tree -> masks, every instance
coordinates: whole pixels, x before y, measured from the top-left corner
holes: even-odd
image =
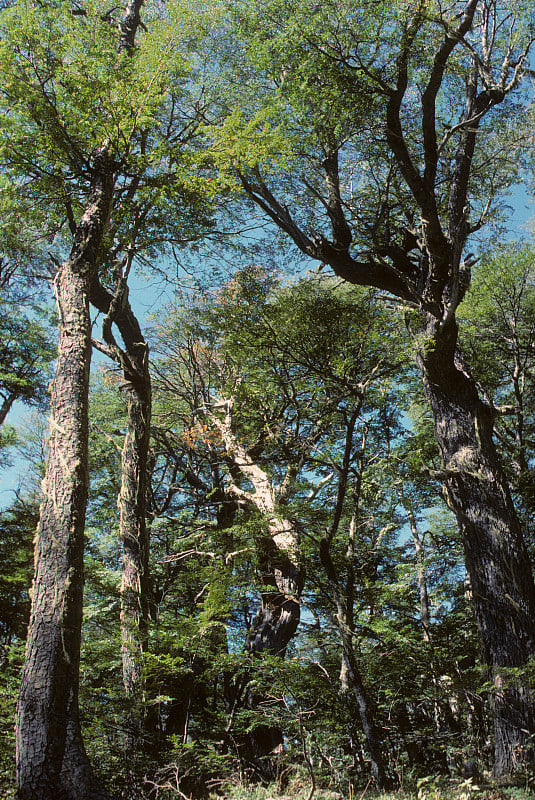
[[[23,293],[3,286],[3,294],[0,304],[0,326],[2,333],[2,350],[0,357],[2,368],[0,379],[0,425],[4,424],[6,418],[14,403],[18,400],[30,406],[45,407],[48,399],[46,393],[47,376],[54,354],[51,338],[51,334],[42,310],[38,305],[32,309]],[[23,304],[25,311],[20,310]]]
[[[351,689],[356,695],[376,783],[384,787],[388,780],[372,710],[359,673],[355,651],[350,642],[352,628],[352,589],[348,590],[347,602],[351,610],[344,610],[341,590],[329,550],[345,509],[360,447],[355,431],[356,420],[372,412],[368,392],[389,374],[399,374],[395,349],[381,327],[382,318],[367,293],[332,291],[328,282],[312,277],[292,287],[274,291],[273,283],[261,268],[253,267],[241,270],[211,303],[200,305],[188,327],[183,315],[169,321],[161,335],[165,358],[158,370],[160,392],[189,399],[191,422],[186,424],[191,439],[214,451],[214,459],[226,473],[226,493],[243,513],[247,510],[260,519],[256,547],[262,604],[246,636],[245,653],[283,657],[295,635],[300,616],[300,600],[304,579],[300,555],[302,535],[312,538],[314,525],[305,508],[307,494],[326,509],[328,533],[319,548],[335,596],[345,660],[351,675]],[[283,731],[271,724],[253,727],[248,758],[269,774],[270,756],[282,749]],[[258,707],[261,701],[237,683],[231,698],[234,709],[244,702],[250,708]],[[335,503],[324,492],[337,494]],[[376,350],[381,335],[382,353]]]
[[[407,314],[424,388],[433,415],[443,466],[438,472],[462,533],[482,645],[495,685],[495,769],[498,774],[514,771],[534,726],[533,697],[523,681],[508,680],[509,670],[523,669],[534,654],[535,587],[522,532],[493,437],[495,410],[482,399],[458,346],[457,310],[465,293],[473,260],[467,249],[469,237],[482,227],[499,192],[515,179],[516,167],[511,158],[521,159],[522,125],[511,149],[502,146],[515,114],[525,113],[521,92],[533,39],[533,10],[477,0],[456,3],[446,10],[423,3],[376,7],[377,13],[363,13],[352,3],[323,5],[321,11],[306,1],[293,5],[289,15],[286,2],[266,3],[259,12],[243,3],[234,11],[235,29],[242,42],[240,74],[251,99],[256,91],[257,102],[245,112],[234,110],[214,133],[224,163],[231,164],[249,198],[287,235],[304,255],[329,265],[338,276],[352,283],[377,287],[415,310]],[[262,75],[267,93],[255,81],[255,70]],[[257,145],[248,152],[245,143],[253,138]],[[280,119],[279,129],[269,122]],[[272,139],[277,132],[278,152]]]
[[[484,255],[476,270],[472,284],[460,313],[462,321],[461,334],[461,345],[473,366],[474,374],[486,395],[489,403],[496,409],[495,434],[520,513],[528,546],[533,546],[532,512],[533,506],[533,476],[532,472],[533,422],[531,411],[532,404],[533,380],[530,367],[535,329],[533,288],[531,284],[532,266],[532,246],[511,242]],[[497,273],[501,276],[499,281],[494,280]]]
[[[121,128],[115,141],[75,126],[82,120],[67,115],[73,112],[71,75],[63,73],[65,80],[59,78],[57,56],[40,38],[40,27],[45,21],[57,41],[63,40],[57,28],[67,26],[66,47],[79,47],[90,59],[93,55],[93,25],[77,25],[68,8],[14,10],[4,21],[2,57],[8,81],[3,101],[16,98],[17,115],[23,126],[13,129],[13,119],[8,114],[12,148],[16,138],[21,148],[8,163],[15,177],[49,188],[59,187],[60,198],[64,189],[72,239],[69,256],[58,269],[55,281],[59,318],[58,354],[51,398],[51,429],[43,501],[37,535],[32,604],[17,718],[17,757],[18,791],[21,798],[79,797],[104,798],[108,796],[96,780],[83,746],[78,707],[78,692],[83,580],[83,542],[88,480],[88,394],[91,347],[91,325],[88,300],[114,199],[118,153],[113,150],[121,147]],[[114,75],[126,66],[120,51],[131,52],[139,21],[140,2],[130,3],[118,37],[110,32],[104,40],[108,48],[115,39],[117,56],[111,58],[111,49],[103,52]],[[65,171],[82,160],[86,179],[72,190],[78,190],[81,214],[77,223]],[[38,135],[37,157],[31,160],[25,139],[29,132]],[[114,113],[102,120],[102,127],[113,125]],[[54,166],[63,157],[64,172]],[[47,160],[52,151],[55,156],[52,166]],[[77,134],[76,145],[69,137]],[[102,22],[95,25],[102,33]]]
[[[193,148],[183,147],[193,139],[198,123],[179,102],[188,97],[188,71],[180,44],[189,33],[176,34],[181,25],[181,8],[175,7],[161,20],[149,11],[150,31],[144,27],[139,46],[135,46],[142,2],[128,2],[123,20],[118,22],[109,10],[98,5],[73,10],[68,2],[50,9],[35,8],[30,15],[19,14],[17,7],[5,15],[4,65],[8,79],[4,88],[4,122],[9,133],[4,144],[4,161],[14,189],[36,199],[46,198],[60,250],[73,238],[75,243],[84,225],[93,223],[92,213],[102,214],[92,242],[82,234],[84,252],[73,254],[88,259],[80,302],[87,294],[104,316],[104,350],[119,362],[129,386],[131,420],[125,448],[123,489],[121,499],[125,551],[124,622],[125,683],[129,692],[140,683],[139,652],[146,626],[147,542],[145,522],[145,482],[150,423],[150,387],[147,350],[127,297],[127,278],[134,259],[156,255],[170,240],[181,241],[206,223],[210,192],[200,190],[206,183],[194,168]],[[115,323],[124,339],[124,349],[117,345],[111,328]],[[83,429],[87,426],[83,411],[74,413]],[[60,266],[55,283],[61,291],[63,279]],[[81,389],[82,403],[87,389],[87,369]],[[84,325],[89,326],[88,308],[83,309]],[[86,351],[78,357],[89,367]],[[85,473],[84,456],[76,461]],[[78,507],[85,506],[84,489]],[[79,545],[84,521],[80,518]],[[58,376],[66,365],[58,363]]]

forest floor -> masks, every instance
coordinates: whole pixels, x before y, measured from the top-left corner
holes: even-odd
[[[349,786],[345,793],[317,788],[312,791],[312,787],[299,780],[292,781],[282,792],[275,786],[247,788],[243,787],[236,787],[223,795],[226,800],[535,800],[535,788],[528,786],[499,786],[488,784],[477,785],[471,780],[464,780],[428,777],[420,780],[415,788],[410,790],[400,789],[392,792],[378,793],[370,787],[359,789]],[[214,800],[221,800],[221,796],[213,795]]]

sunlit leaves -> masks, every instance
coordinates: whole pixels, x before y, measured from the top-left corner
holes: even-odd
[[[23,0],[1,14],[0,25],[0,122],[4,131],[0,147],[0,162],[15,198],[31,199],[39,207],[46,206],[49,219],[68,219],[71,229],[83,203],[91,180],[94,152],[105,145],[115,162],[117,195],[110,231],[116,238],[115,248],[121,250],[133,233],[149,247],[160,247],[162,242],[183,237],[184,230],[203,226],[210,214],[210,203],[220,187],[212,175],[209,180],[197,161],[199,112],[195,105],[203,88],[192,82],[192,63],[188,48],[191,37],[191,19],[177,3],[159,20],[154,9],[146,9],[150,27],[145,27],[131,56],[119,49],[120,25],[107,4],[92,1],[77,11],[67,1],[47,6]]]

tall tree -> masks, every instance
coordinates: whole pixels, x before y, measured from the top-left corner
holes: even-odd
[[[124,625],[125,682],[129,691],[139,684],[140,668],[138,654],[145,624],[147,541],[144,512],[147,450],[150,424],[150,386],[147,349],[127,297],[127,278],[133,260],[140,255],[154,257],[170,239],[183,241],[185,226],[192,237],[194,224],[203,225],[207,214],[198,200],[203,179],[193,168],[191,153],[184,154],[184,142],[190,142],[198,123],[179,101],[189,96],[187,89],[188,72],[182,46],[189,34],[182,24],[180,6],[163,15],[147,13],[151,31],[145,27],[136,47],[142,2],[128,1],[122,22],[100,4],[81,9],[66,3],[46,9],[33,8],[28,16],[16,7],[5,14],[4,65],[8,79],[4,88],[3,120],[8,132],[2,158],[15,190],[42,201],[45,197],[57,229],[56,246],[65,249],[71,236],[76,244],[80,235],[85,258],[79,302],[89,297],[104,314],[104,350],[121,364],[129,391],[130,422],[123,462],[124,477],[121,504],[125,546]],[[82,540],[84,494],[77,503],[79,516],[78,545]],[[101,214],[93,241],[83,229]],[[86,367],[77,400],[83,405],[87,386]],[[76,462],[85,475],[86,441]],[[85,431],[85,411],[70,410]],[[111,331],[114,323],[125,340],[119,347]],[[56,280],[59,296],[65,278],[61,265]],[[89,334],[88,307],[80,312]],[[77,357],[89,368],[86,350]],[[74,356],[58,366],[58,377]],[[106,195],[106,206],[97,204]]]
[[[150,583],[149,578],[149,532],[147,524],[147,503],[149,494],[150,472],[149,456],[151,424],[152,396],[148,346],[143,337],[140,326],[128,300],[127,278],[120,274],[114,295],[107,291],[94,275],[90,289],[91,302],[104,314],[103,333],[105,345],[96,345],[122,368],[124,381],[122,389],[127,399],[127,422],[121,457],[121,487],[118,498],[120,514],[120,537],[123,545],[120,616],[123,680],[125,692],[133,707],[129,720],[131,729],[126,741],[126,748],[132,759],[142,747],[141,732],[143,718],[142,707],[143,693],[142,658],[147,646]],[[117,324],[125,346],[118,345],[112,331],[113,322]]]
[[[242,58],[250,57],[245,67],[238,66],[250,103],[260,98],[250,111],[235,110],[214,134],[249,198],[287,235],[302,253],[327,265],[348,282],[380,288],[415,310],[408,318],[426,396],[432,409],[443,466],[439,474],[461,530],[483,649],[494,681],[495,772],[513,772],[535,726],[533,697],[524,681],[508,680],[509,670],[522,669],[534,654],[535,589],[529,559],[506,477],[493,439],[495,410],[482,398],[458,347],[457,310],[470,279],[471,258],[467,250],[470,235],[483,227],[496,196],[516,175],[511,146],[503,148],[504,135],[511,131],[512,115],[526,112],[519,98],[533,41],[533,9],[478,0],[456,3],[447,9],[425,3],[380,4],[363,13],[353,2],[316,6],[306,1],[293,4],[290,16],[285,2],[266,3],[258,13],[245,3],[235,8],[236,27],[243,43]],[[521,159],[521,124],[514,138],[514,158]],[[265,94],[254,81],[254,69],[263,71]],[[270,119],[282,121],[287,137],[268,123]],[[257,144],[248,151],[244,142],[252,138]]]
[[[272,292],[273,284],[261,268],[252,267],[241,270],[210,304],[201,305],[189,325],[190,337],[177,352],[177,322],[171,318],[161,335],[164,352],[172,340],[178,357],[160,371],[161,390],[175,395],[182,381],[175,362],[181,361],[192,381],[182,389],[191,398],[191,434],[212,447],[227,474],[226,491],[243,511],[252,510],[260,521],[257,539],[259,586],[262,604],[251,625],[244,644],[246,653],[283,657],[296,632],[300,616],[300,599],[305,576],[301,564],[301,534],[312,535],[305,508],[308,493],[330,514],[328,541],[322,552],[336,596],[346,662],[351,670],[351,689],[357,698],[375,780],[380,787],[387,784],[386,766],[372,712],[349,640],[352,630],[352,599],[346,599],[351,609],[345,611],[329,547],[340,523],[349,483],[354,481],[355,452],[360,448],[353,434],[369,387],[391,373],[397,373],[399,365],[389,339],[383,334],[381,355],[376,350],[382,318],[367,293],[332,291],[329,283],[313,277],[293,287]],[[282,748],[282,729],[266,724],[251,730],[249,760],[264,761],[265,775],[274,767],[268,758]],[[250,708],[258,704],[253,695],[240,688]],[[338,494],[335,504],[323,492]],[[235,687],[236,706],[239,702],[240,686]]]
[[[8,117],[12,134],[22,147],[8,162],[15,181],[34,181],[49,190],[55,185],[66,207],[72,239],[68,258],[60,265],[54,279],[59,318],[59,338],[55,377],[52,388],[49,454],[43,488],[44,494],[36,540],[32,605],[17,716],[17,788],[20,798],[104,798],[108,796],[95,777],[83,746],[78,707],[79,664],[82,615],[84,531],[88,481],[88,396],[91,349],[91,324],[88,299],[114,200],[121,137],[110,141],[114,114],[103,118],[100,132],[88,134],[79,127],[81,114],[72,95],[72,78],[57,61],[58,55],[40,38],[42,24],[68,50],[69,46],[89,58],[94,57],[93,34],[103,35],[104,58],[116,76],[125,67],[122,52],[132,53],[142,2],[130,2],[118,36],[108,30],[109,22],[76,25],[69,7],[20,9],[15,6],[4,21],[2,57],[9,83],[3,99],[16,97],[19,127],[14,129],[12,117]],[[84,178],[79,186],[68,185],[67,165],[84,164]],[[39,130],[41,149],[32,160],[24,137]],[[79,222],[68,189],[78,192]],[[49,152],[56,152],[53,166],[48,162]],[[74,69],[82,69],[81,58]]]

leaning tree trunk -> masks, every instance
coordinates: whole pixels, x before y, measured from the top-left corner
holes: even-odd
[[[436,436],[442,455],[444,468],[440,475],[443,479],[447,501],[456,515],[463,537],[466,566],[472,588],[474,609],[486,662],[490,669],[494,686],[493,702],[495,743],[495,773],[509,774],[518,768],[527,751],[528,739],[535,731],[534,695],[528,688],[527,678],[513,672],[518,668],[523,669],[535,652],[535,590],[528,556],[506,479],[493,440],[493,412],[480,400],[475,382],[465,368],[456,350],[456,330],[454,321],[449,328],[434,335],[434,343],[420,352],[419,359],[425,391],[434,415]]]
[[[17,777],[18,795],[21,800],[103,800],[108,797],[94,777],[83,746],[78,713],[78,692],[83,590],[84,527],[88,484],[88,395],[91,352],[91,326],[88,303],[89,284],[96,267],[97,254],[105,228],[113,195],[113,176],[104,150],[95,157],[92,194],[78,227],[69,258],[58,271],[56,281],[59,316],[59,342],[55,378],[52,386],[49,453],[43,489],[44,493],[35,545],[35,572],[32,593],[32,606],[18,707],[17,726]]]
[[[300,617],[300,598],[305,577],[299,558],[299,535],[295,524],[281,514],[295,476],[291,467],[278,495],[271,479],[239,442],[232,429],[232,399],[218,404],[226,409],[223,420],[206,409],[207,419],[218,431],[225,446],[231,481],[228,491],[235,500],[244,503],[262,515],[267,531],[257,542],[258,549],[261,604],[246,638],[245,651],[251,654],[268,653],[284,659],[288,644],[296,632]],[[254,726],[247,737],[244,755],[258,775],[266,779],[274,779],[277,769],[277,756],[282,751],[283,734],[279,726],[263,725]],[[234,710],[242,699],[243,686],[232,686],[226,703]],[[256,693],[245,687],[245,701],[249,708],[257,708],[263,699]],[[248,481],[253,488],[251,492],[243,490],[239,485],[241,479]]]
[[[358,665],[353,640],[352,609],[345,607],[340,589],[339,580],[330,552],[331,538],[328,534],[320,541],[320,560],[328,579],[330,588],[337,611],[335,621],[341,638],[345,691],[350,691],[355,701],[365,738],[367,750],[370,758],[371,770],[377,789],[381,791],[391,787],[392,781],[388,773],[382,747],[380,733],[375,720],[376,716],[374,706],[365,688]]]

